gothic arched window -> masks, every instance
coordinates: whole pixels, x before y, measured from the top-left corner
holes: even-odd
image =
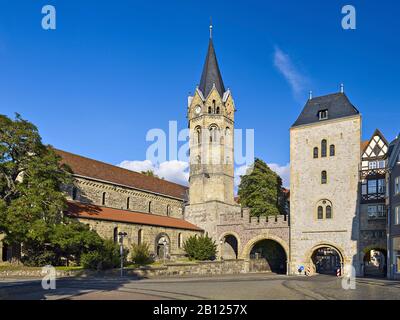
[[[330,156],[335,156],[335,145],[331,144],[330,147]]]
[[[208,113],[211,114],[212,113],[212,109],[210,105],[208,108]]]
[[[314,147],[313,152],[313,158],[318,158],[318,150],[319,152],[318,147]]]
[[[321,142],[321,157],[326,157],[327,155],[327,140],[323,139]]]
[[[220,107],[217,107],[216,109],[216,113],[219,114],[220,112]]]
[[[327,173],[325,170],[321,172],[321,184],[326,184],[327,182]]]

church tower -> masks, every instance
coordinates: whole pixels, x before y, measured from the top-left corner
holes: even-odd
[[[212,38],[212,26],[210,26],[210,36],[207,54],[201,77],[200,84],[196,89],[194,95],[188,97],[188,106],[187,110],[188,124],[190,131],[190,151],[189,204],[185,212],[185,218],[201,227],[211,236],[215,236],[218,212],[217,206],[234,205],[234,154],[233,150],[235,105],[230,90],[225,88],[219,68]]]

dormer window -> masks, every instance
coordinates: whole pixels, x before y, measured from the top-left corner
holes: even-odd
[[[319,120],[324,120],[328,119],[328,111],[326,108],[325,110],[321,110],[318,112],[319,118]]]

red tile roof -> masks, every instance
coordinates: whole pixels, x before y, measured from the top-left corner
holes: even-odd
[[[360,148],[361,146],[361,153],[363,153],[369,144],[369,140],[363,140],[365,141],[361,141]]]
[[[57,154],[62,157],[62,162],[68,165],[72,170],[74,174],[94,179],[105,181],[112,183],[156,193],[184,200],[187,189],[187,187],[161,179],[149,176],[136,172],[116,166],[60,150],[54,149]]]
[[[66,214],[72,217],[79,218],[83,218],[103,220],[128,223],[137,224],[157,226],[190,230],[201,231],[203,230],[185,220],[171,217],[152,214],[149,214],[136,212],[99,206],[90,204],[85,204],[77,202],[68,202],[68,207]]]

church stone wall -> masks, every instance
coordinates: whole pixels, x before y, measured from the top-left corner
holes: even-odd
[[[182,200],[169,197],[148,192],[136,190],[130,188],[114,185],[110,183],[102,182],[76,177],[74,179],[74,186],[77,187],[77,196],[76,200],[83,203],[88,203],[102,206],[103,193],[106,193],[105,203],[104,206],[118,209],[129,210],[160,215],[167,215],[167,206],[169,209],[169,216],[177,218],[182,218]],[[70,201],[72,198],[72,186],[64,187]],[[127,200],[129,196],[129,208],[127,208]],[[150,205],[150,213],[149,210],[149,203]]]
[[[319,123],[292,128],[290,132],[291,183],[290,190],[291,233],[291,269],[293,273],[300,265],[311,266],[311,255],[316,248],[323,245],[328,245],[337,249],[343,256],[345,265],[353,264],[359,270],[357,251],[358,227],[357,211],[358,207],[358,174],[360,159],[361,116],[354,116]],[[333,218],[329,219],[317,220],[317,202],[323,199],[327,199],[332,202]],[[324,158],[313,159],[313,148],[318,147],[320,152],[322,138],[328,141],[328,155]],[[328,180],[327,184],[321,184],[321,170],[327,170]],[[329,157],[329,144],[334,144],[336,149],[336,156]]]
[[[130,251],[133,244],[144,243],[148,243],[151,253],[156,254],[156,248],[157,244],[156,242],[162,234],[167,236],[170,241],[168,247],[168,252],[171,257],[184,255],[183,244],[190,236],[196,235],[201,235],[202,231],[194,231],[181,229],[169,228],[159,226],[155,226],[125,223],[91,219],[79,218],[78,220],[83,223],[89,225],[91,229],[96,231],[103,239],[113,239],[114,235],[114,229],[117,228],[118,232],[126,232],[127,236],[124,240],[125,247],[127,247]],[[141,230],[141,240],[139,240],[139,230]],[[181,244],[179,247],[179,237],[181,237]]]

